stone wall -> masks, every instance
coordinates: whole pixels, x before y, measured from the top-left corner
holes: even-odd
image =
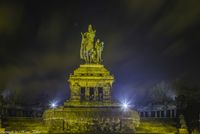
[[[73,107],[75,108],[65,108],[51,109],[47,111],[45,111],[44,116],[45,125],[49,128],[49,131],[59,131],[74,133],[79,132],[91,132],[89,131],[96,132],[94,131],[103,132],[133,132],[135,131],[135,127],[139,126],[140,119],[138,114],[137,112],[133,110],[123,111],[119,108],[108,107],[100,108],[89,107],[87,108],[77,108]]]

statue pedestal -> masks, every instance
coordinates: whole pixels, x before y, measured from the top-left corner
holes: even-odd
[[[76,133],[97,132],[131,132],[129,133],[135,132],[135,127],[139,127],[140,118],[138,112],[137,112],[133,110],[129,110],[123,111],[120,106],[114,105],[115,104],[108,106],[95,105],[91,105],[85,106],[87,105],[71,106],[69,105],[67,106],[54,109],[50,109],[46,111],[45,110],[44,117],[45,124],[48,128],[50,133],[51,132],[57,132]]]
[[[139,114],[135,111],[130,109],[125,111],[122,110],[120,105],[116,103],[112,103],[111,96],[111,92],[112,84],[115,78],[109,74],[111,73],[102,65],[98,64],[84,64],[75,70],[73,74],[71,74],[68,81],[70,86],[70,100],[66,101],[62,107],[53,109],[46,110],[43,116],[45,123],[48,128],[50,132],[59,132],[74,133],[97,132],[129,132],[131,133],[135,131],[135,127],[139,126],[140,120]]]
[[[99,64],[82,64],[84,65],[80,65],[80,67],[74,70],[74,73],[70,75],[68,82],[69,82],[70,90],[70,100],[77,101],[90,101],[88,102],[95,101],[97,102],[102,101],[107,101],[107,102],[111,101],[111,93],[112,83],[114,82],[114,78],[110,73],[103,65]]]
[[[0,128],[0,134],[4,134],[5,132],[5,128]]]

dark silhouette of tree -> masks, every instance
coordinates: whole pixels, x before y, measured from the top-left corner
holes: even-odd
[[[164,82],[166,81],[160,81],[162,82],[158,83],[149,90],[148,94],[149,98],[149,102],[153,103],[154,104],[167,104],[173,102],[175,98],[176,94],[174,90],[171,85],[171,84]]]
[[[198,128],[199,127],[199,123],[200,105],[200,88],[198,86],[194,86],[189,84],[185,81],[181,80],[177,80],[174,82],[174,86],[177,92],[176,102],[177,104],[177,108],[179,113],[184,115],[190,132],[194,129]]]

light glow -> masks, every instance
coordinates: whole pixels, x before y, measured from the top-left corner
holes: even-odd
[[[56,101],[51,101],[53,102],[50,102],[49,106],[50,104],[50,108],[56,108],[58,106]]]
[[[129,109],[130,105],[130,103],[126,100],[125,100],[121,102],[122,104],[122,109],[125,111]]]
[[[124,109],[127,109],[128,108],[128,104],[124,103],[123,106]]]

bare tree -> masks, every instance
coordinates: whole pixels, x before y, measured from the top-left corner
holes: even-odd
[[[174,89],[173,89],[171,84],[164,82],[166,81],[160,81],[162,82],[158,83],[149,90],[149,94],[150,100],[152,103],[156,103],[163,104],[171,102],[175,100],[176,94]]]

